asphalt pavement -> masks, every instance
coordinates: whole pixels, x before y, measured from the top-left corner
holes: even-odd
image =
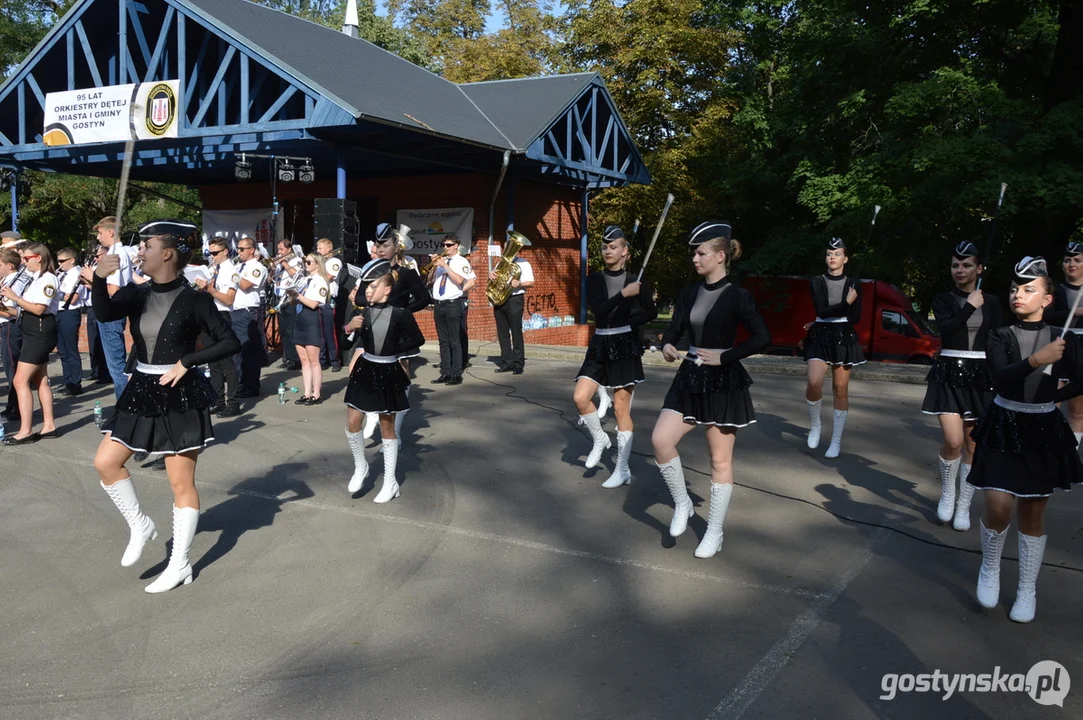
[[[345,489],[353,466],[343,432],[345,373],[324,375],[332,399],[314,408],[279,404],[274,395],[247,402],[243,416],[215,423],[217,440],[201,457],[197,474],[203,509],[192,551],[196,582],[159,596],[142,592],[167,562],[171,497],[165,473],[130,463],[142,503],[162,531],[135,567],[119,567],[128,529],[97,481],[91,462],[99,437],[91,419],[94,400],[112,404],[111,387],[97,385],[77,399],[57,398],[61,438],[0,450],[0,718],[691,718],[1081,718],[1083,677],[1081,491],[1054,497],[1047,515],[1049,543],[1038,587],[1037,619],[1025,626],[1007,619],[1018,577],[1015,528],[1006,543],[1001,608],[984,611],[972,597],[978,568],[980,496],[975,499],[972,531],[960,534],[936,521],[938,428],[920,412],[922,385],[854,379],[842,457],[831,461],[805,447],[806,414],[801,377],[753,373],[758,424],[738,432],[733,496],[721,553],[707,561],[692,557],[707,518],[709,461],[702,432],[689,434],[680,449],[698,514],[676,542],[667,535],[673,505],[650,456],[650,433],[674,368],[651,365],[634,401],[633,486],[612,491],[599,487],[611,468],[583,469],[590,442],[576,425],[571,382],[579,363],[531,358],[524,376],[495,375],[482,346],[461,387],[432,386],[433,367],[419,367],[397,469],[403,495],[385,506],[371,503],[382,468],[377,439],[369,442],[370,480],[355,498]],[[1023,675],[1047,659],[1062,664],[1065,676],[1051,675],[1040,701],[1063,696],[1063,707],[1040,705],[1024,690],[922,693],[918,673]],[[300,378],[268,369],[263,389]]]

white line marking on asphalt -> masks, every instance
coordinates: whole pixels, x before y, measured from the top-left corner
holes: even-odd
[[[893,534],[889,528],[879,528],[869,539],[839,579],[793,622],[787,635],[774,645],[746,675],[730,694],[710,713],[707,720],[737,720],[757,699],[788,661],[791,654],[797,651],[817,627],[826,612],[841,596],[856,577],[875,555],[876,547]]]
[[[300,505],[326,511],[330,511],[472,539],[499,543],[522,548],[594,561],[616,566],[664,573],[694,580],[706,581],[776,594],[822,601],[826,594],[808,590],[755,582],[652,564],[646,562],[546,544],[539,542],[407,518],[364,512],[351,507],[333,505],[309,499],[290,499],[289,506]],[[237,490],[232,486],[199,479],[197,487],[214,489],[225,493],[240,494],[270,501],[281,502],[281,498],[273,494],[247,490]],[[51,456],[55,460],[84,467],[92,467],[92,463],[75,458]],[[153,474],[138,468],[135,472],[129,471],[132,476],[148,479],[161,478],[161,473]]]

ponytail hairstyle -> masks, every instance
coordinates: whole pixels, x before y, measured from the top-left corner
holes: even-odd
[[[186,267],[193,257],[196,244],[196,235],[198,228],[195,224],[187,221],[167,219],[147,222],[140,226],[138,230],[139,237],[143,239],[158,238],[161,248],[173,250],[175,265],[178,274]],[[210,241],[209,245],[218,245],[225,248],[225,242],[217,238]]]
[[[380,275],[370,282],[373,284],[387,284],[388,286],[393,288],[398,279],[399,275],[398,270],[390,269],[389,271]]]

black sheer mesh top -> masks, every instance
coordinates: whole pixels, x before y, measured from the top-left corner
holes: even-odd
[[[227,358],[239,352],[241,345],[228,322],[218,311],[211,297],[190,287],[180,278],[165,284],[151,282],[142,285],[130,284],[121,288],[111,298],[108,293],[106,280],[95,275],[92,290],[92,304],[98,321],[107,322],[129,318],[137,358],[140,363],[155,365],[172,365],[179,361],[187,368]],[[213,342],[208,346],[196,351],[197,341],[204,332]]]
[[[1059,402],[1068,398],[1083,394],[1083,385],[1079,384],[1083,376],[1083,357],[1078,336],[1070,334],[1066,337],[1065,351],[1061,360],[1054,364],[1051,372],[1044,372],[1044,367],[1032,368],[1027,359],[1059,335],[1059,329],[1048,326],[1041,322],[1017,322],[1014,326],[997,328],[989,332],[986,354],[988,362],[993,372],[997,393],[1006,399],[1026,403],[1038,403]],[[1058,388],[1060,378],[1069,379],[1069,383],[1062,388]]]
[[[728,276],[715,283],[696,283],[685,288],[678,297],[669,327],[663,334],[662,343],[676,346],[685,333],[691,331],[694,346],[708,349],[727,350],[721,356],[721,364],[725,365],[762,351],[770,345],[771,336],[750,292],[733,284]],[[739,324],[750,334],[747,340],[734,347]]]
[[[1002,323],[1003,312],[999,301],[993,294],[983,293],[983,303],[981,308],[976,308],[967,301],[969,294],[957,288],[950,291],[939,293],[933,297],[932,309],[941,337],[942,349],[970,351],[982,351],[986,350],[989,331]]]
[[[626,297],[620,293],[625,286],[636,281],[636,276],[622,271],[603,270],[588,276],[586,280],[586,294],[588,303],[594,315],[597,328],[614,328],[626,326],[639,327],[652,321],[658,316],[653,297],[653,289],[647,281],[643,281],[638,296]]]

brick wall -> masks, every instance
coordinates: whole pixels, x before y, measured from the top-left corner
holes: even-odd
[[[513,192],[515,229],[534,242],[519,255],[530,262],[535,276],[535,285],[526,293],[525,314],[537,313],[546,319],[569,316],[578,323],[580,303],[580,193],[575,189],[507,178],[496,202],[495,227],[502,229],[508,225],[508,192]],[[474,207],[474,247],[468,258],[479,280],[470,295],[469,330],[470,339],[488,341],[496,339],[495,319],[485,296],[488,273],[489,206],[497,177],[477,174],[453,174],[402,178],[362,179],[349,181],[346,195],[357,202],[363,237],[374,230],[377,222],[393,221],[398,208]],[[335,197],[335,185],[329,178],[310,185],[279,184],[277,188],[287,235],[293,232],[295,240],[309,249],[312,244],[313,197]],[[264,184],[235,184],[201,187],[201,196],[206,209],[238,209],[266,207],[270,204],[269,190]],[[573,325],[525,331],[527,343],[562,345],[585,345],[589,339],[588,327]],[[418,323],[427,338],[436,339],[431,309],[417,314]],[[495,233],[494,242],[503,242],[503,231]],[[293,229],[293,207],[297,208],[297,228]]]

